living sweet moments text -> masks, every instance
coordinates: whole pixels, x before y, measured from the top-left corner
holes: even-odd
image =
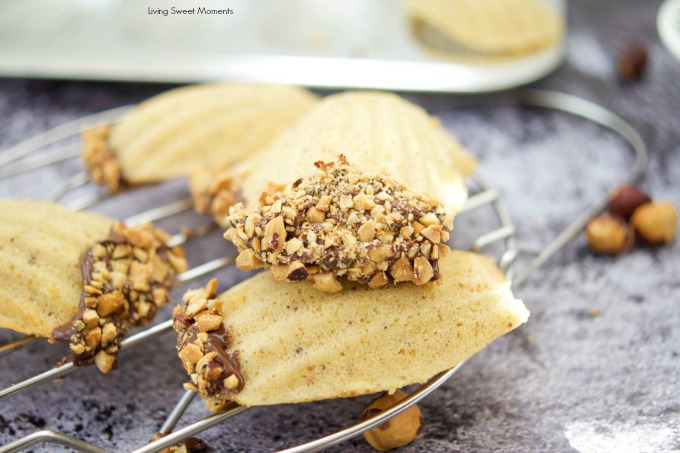
[[[234,10],[230,8],[224,9],[212,9],[204,7],[197,7],[184,9],[175,7],[165,8],[157,8],[147,7],[147,13],[150,15],[160,15],[164,16],[173,15],[234,15]]]

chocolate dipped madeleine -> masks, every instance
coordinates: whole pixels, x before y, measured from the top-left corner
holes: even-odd
[[[294,403],[396,390],[409,384],[425,382],[437,373],[455,366],[476,353],[496,338],[514,329],[527,320],[529,314],[522,302],[513,296],[509,284],[490,258],[467,252],[453,251],[440,261],[440,270],[446,277],[441,285],[416,286],[401,285],[389,291],[374,291],[363,285],[351,283],[351,291],[333,294],[316,291],[310,281],[288,286],[277,282],[270,273],[261,273],[233,287],[220,295],[216,295],[217,282],[213,280],[205,288],[188,291],[184,297],[184,305],[174,310],[174,322],[179,356],[191,379],[184,387],[200,393],[209,409],[218,411],[231,401],[247,406]]]
[[[349,92],[328,97],[314,110],[258,157],[247,162],[250,168],[230,177],[238,183],[224,184],[224,190],[244,201],[232,205],[226,221],[229,227],[225,237],[234,242],[241,252],[236,265],[246,270],[264,266],[272,269],[278,279],[292,281],[312,278],[317,288],[330,292],[342,289],[338,276],[375,287],[390,286],[399,282],[413,282],[419,285],[438,279],[437,259],[449,249],[444,245],[453,226],[453,216],[462,207],[467,195],[463,179],[475,169],[476,161],[442,127],[437,120],[427,115],[425,111],[392,94]]]
[[[282,130],[291,126],[317,103],[317,97],[309,91],[291,86],[234,84],[221,83],[189,86],[168,91],[143,102],[128,112],[115,125],[96,127],[83,133],[82,157],[92,181],[106,185],[110,192],[115,192],[128,185],[145,184],[188,175],[206,169],[230,165],[254,154],[270,143]],[[201,187],[197,196],[209,198],[208,187]]]
[[[4,283],[0,288],[0,327],[65,343],[69,346],[71,360],[77,365],[95,364],[106,374],[115,367],[120,343],[131,326],[143,326],[155,316],[157,309],[169,301],[168,295],[176,275],[187,268],[182,248],[166,246],[170,235],[148,223],[130,229],[120,222],[95,214],[71,211],[64,207],[47,202],[16,200],[1,200],[0,211],[12,213],[10,218],[0,224],[0,246],[3,264],[0,268],[0,278]]]

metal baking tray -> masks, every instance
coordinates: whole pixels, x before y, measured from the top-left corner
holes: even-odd
[[[175,0],[171,1],[103,0],[98,1],[66,0],[51,3],[40,0],[5,0],[0,3],[0,72],[1,76],[185,83],[221,80],[295,84],[331,88],[363,88],[405,91],[425,91],[471,93],[499,90],[529,83],[553,71],[563,59],[563,44],[520,57],[490,60],[480,64],[436,57],[420,45],[414,36],[402,1],[398,0]],[[229,9],[234,13],[219,15],[176,15],[150,14],[149,10],[168,9],[173,6],[180,9],[204,6],[211,9]],[[543,0],[563,18],[566,14],[565,0]]]

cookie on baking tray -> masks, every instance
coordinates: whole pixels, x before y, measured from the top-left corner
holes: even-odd
[[[454,251],[440,261],[440,270],[446,277],[441,285],[416,286],[402,285],[390,290],[375,290],[353,283],[350,290],[335,295],[314,290],[310,282],[293,285],[280,284],[268,273],[262,273],[237,285],[220,295],[215,295],[217,281],[213,280],[205,288],[188,291],[184,297],[184,306],[176,308],[173,316],[179,356],[190,377],[185,387],[199,392],[211,410],[221,410],[230,400],[248,406],[303,402],[395,390],[410,384],[424,382],[439,372],[453,367],[467,359],[498,337],[514,329],[527,320],[529,314],[522,302],[513,296],[509,284],[490,258],[466,252]]]
[[[92,213],[75,212],[59,205],[41,201],[13,200],[0,200],[0,211],[10,214],[0,225],[0,247],[2,264],[0,268],[0,327],[69,344],[72,359],[77,366],[95,363],[105,374],[114,368],[120,343],[131,326],[143,326],[153,318],[158,308],[166,303],[176,275],[187,268],[182,248],[166,246],[170,235],[148,223],[130,229],[120,222]]]
[[[83,133],[82,157],[92,181],[105,184],[112,193],[124,186],[148,183],[184,176],[201,167],[231,164],[257,152],[266,145],[284,129],[290,126],[317,103],[317,96],[302,88],[289,86],[221,83],[189,86],[168,91],[143,102],[128,112],[115,125],[96,127]]]
[[[375,288],[411,281],[419,285],[438,279],[437,259],[449,249],[444,244],[448,239],[454,215],[462,207],[467,195],[464,178],[474,171],[477,162],[439,123],[422,109],[392,94],[349,92],[329,97],[266,150],[246,163],[251,167],[231,176],[231,182],[222,186],[223,193],[231,191],[244,201],[233,205],[225,222],[230,226],[225,236],[241,251],[236,265],[247,271],[264,266],[272,269],[277,279],[287,281],[312,279],[318,289],[331,292],[343,289],[337,276],[366,284]]]
[[[411,19],[417,24],[424,24],[433,28],[456,44],[466,49],[486,54],[505,55],[515,55],[528,53],[553,46],[561,40],[564,32],[564,22],[542,0],[407,0],[406,8]]]

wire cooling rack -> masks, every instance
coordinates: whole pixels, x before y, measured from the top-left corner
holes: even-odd
[[[565,229],[530,260],[521,270],[516,270],[520,253],[515,235],[515,228],[498,192],[477,173],[469,183],[471,195],[459,215],[471,215],[483,208],[492,208],[498,224],[490,227],[473,241],[471,249],[477,252],[497,243],[501,245],[497,258],[498,264],[515,287],[519,285],[538,267],[581,231],[590,218],[600,212],[606,204],[606,197],[586,209]],[[485,100],[468,99],[464,106],[511,104],[552,109],[587,119],[619,134],[629,143],[635,154],[635,159],[627,182],[634,182],[641,177],[647,165],[647,152],[645,144],[631,125],[615,114],[588,101],[569,95],[549,91],[525,90],[503,97]],[[30,158],[36,151],[64,140],[95,124],[114,123],[129,107],[123,107],[83,118],[45,132],[0,153],[0,181],[30,171],[76,157],[79,150],[60,146],[35,158]],[[309,452],[318,451],[354,437],[384,422],[426,397],[449,379],[463,364],[440,373],[411,393],[408,397],[379,414],[324,437],[284,450],[286,452]],[[175,430],[180,420],[196,394],[189,391],[184,394],[169,414],[160,430],[161,438],[134,450],[134,453],[146,453],[155,452],[176,444],[249,409],[234,403],[221,413],[214,414]],[[0,447],[0,453],[20,451],[33,445],[43,443],[59,444],[79,451],[100,453],[106,450],[66,434],[49,430],[40,430]],[[71,363],[66,363],[0,390],[0,404],[4,404],[13,397],[79,370]],[[191,199],[180,199],[124,219],[130,225],[169,218],[191,209]],[[178,276],[177,282],[181,285],[206,276],[233,263],[234,257],[223,257],[197,265]],[[167,320],[127,338],[121,344],[122,356],[128,348],[141,344],[172,329],[172,320]],[[77,187],[88,184],[86,173],[79,172],[61,182],[48,197],[57,202]],[[90,195],[66,203],[74,209],[89,209],[110,197],[101,194]],[[26,345],[40,340],[33,337],[25,337],[0,346],[0,357],[16,352]],[[215,226],[203,228],[191,235],[176,233],[171,240],[173,245],[187,244],[194,238],[210,231]]]

